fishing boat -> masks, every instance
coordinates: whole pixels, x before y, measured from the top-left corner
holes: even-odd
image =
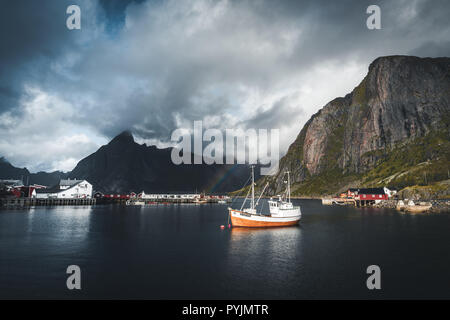
[[[269,207],[269,213],[257,212],[256,208],[268,184],[266,184],[261,194],[255,203],[255,195],[254,168],[252,165],[252,184],[242,205],[239,210],[229,207],[228,210],[232,226],[237,227],[272,227],[291,226],[297,224],[301,217],[301,211],[299,206],[293,206],[291,201],[290,186],[290,179],[289,172],[286,172],[287,176],[287,186],[285,194],[282,196],[278,196],[278,200],[271,199],[268,201]],[[248,198],[251,191],[251,196],[250,207],[243,209]]]

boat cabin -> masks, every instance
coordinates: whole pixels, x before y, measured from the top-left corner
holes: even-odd
[[[291,202],[281,201],[282,200],[276,201],[275,201],[271,199],[268,201],[269,205],[270,214],[273,215],[283,216],[286,215],[291,215],[293,211],[297,210],[298,207],[294,207],[292,203]]]

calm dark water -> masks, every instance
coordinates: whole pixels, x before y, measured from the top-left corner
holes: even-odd
[[[297,201],[302,207],[303,219],[298,227],[252,230],[236,228],[222,231],[219,226],[226,223],[228,205],[158,205],[143,207],[110,206],[37,208],[26,210],[0,210],[0,298],[78,298],[217,299],[243,299],[388,298],[450,298],[450,215],[407,215],[398,213],[394,210],[323,206],[316,200]],[[81,266],[82,290],[69,291],[66,287],[66,267],[73,264]],[[381,267],[381,291],[369,291],[366,287],[366,268],[373,263]]]

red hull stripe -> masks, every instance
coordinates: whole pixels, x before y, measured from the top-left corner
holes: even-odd
[[[282,222],[261,221],[257,221],[236,217],[235,217],[231,215],[231,221],[233,226],[238,227],[270,227],[289,226],[298,224],[299,220],[290,221]]]

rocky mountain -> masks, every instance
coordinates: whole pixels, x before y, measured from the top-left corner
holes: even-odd
[[[409,56],[388,56],[378,58],[370,64],[368,73],[361,83],[350,93],[343,97],[332,100],[320,110],[306,123],[287,153],[280,161],[280,169],[277,175],[263,180],[271,182],[269,192],[276,194],[283,188],[283,173],[288,170],[292,172],[294,195],[316,195],[331,194],[353,186],[391,186],[397,188],[413,185],[426,185],[449,178],[450,149],[449,135],[450,115],[450,58],[421,58]]]
[[[64,179],[68,174],[58,171],[50,172],[51,173],[44,172],[30,173],[27,168],[19,168],[15,167],[11,164],[2,156],[0,159],[0,179],[8,179],[21,180],[25,183],[29,182],[29,184],[38,184],[47,186],[51,186],[56,184],[60,179]]]
[[[390,56],[378,58],[370,64],[368,73],[361,83],[349,94],[331,101],[309,119],[280,162],[279,171],[276,175],[259,180],[258,187],[269,181],[268,194],[277,194],[284,188],[283,173],[289,169],[293,183],[292,190],[294,195],[316,196],[335,193],[350,187],[364,186],[368,187],[389,186],[399,189],[410,186],[430,186],[442,194],[446,194],[449,183],[442,183],[450,178],[450,58],[422,58],[407,56]],[[124,192],[144,190],[148,192],[185,192],[202,191],[223,192],[239,189],[247,179],[249,172],[248,165],[174,165],[170,158],[171,148],[164,149],[137,144],[129,132],[123,132],[97,151],[79,162],[73,171],[66,174],[59,172],[30,174],[27,169],[15,168],[4,160],[0,161],[0,178],[19,178],[29,175],[31,183],[52,185],[62,177],[83,178],[93,183],[95,189],[104,192]]]
[[[186,164],[176,165],[172,163],[171,156],[172,148],[159,149],[154,146],[141,145],[135,142],[131,133],[126,131],[118,135],[107,144],[99,148],[96,152],[81,160],[71,172],[63,173],[58,171],[50,173],[43,172],[31,173],[25,168],[16,168],[3,158],[0,158],[0,179],[21,179],[26,182],[52,186],[58,183],[60,179],[70,178],[85,179],[93,184],[94,190],[106,193],[118,193],[139,192],[143,190],[147,193],[182,192],[202,192],[223,193],[241,188],[249,177],[250,169],[248,165],[227,165],[215,164],[211,165],[201,164],[192,165]],[[258,179],[260,170],[256,170]]]
[[[69,174],[69,178],[86,179],[94,185],[94,189],[103,192],[139,192],[143,190],[147,193],[153,192],[157,193],[166,192],[226,192],[241,188],[249,176],[249,167],[245,165],[225,165],[215,164],[211,165],[201,164],[192,165],[186,164],[174,165],[171,160],[171,154],[172,148],[159,149],[154,146],[147,146],[136,143],[131,133],[126,131],[117,136],[109,143],[101,147],[94,153],[80,161],[74,169]]]

